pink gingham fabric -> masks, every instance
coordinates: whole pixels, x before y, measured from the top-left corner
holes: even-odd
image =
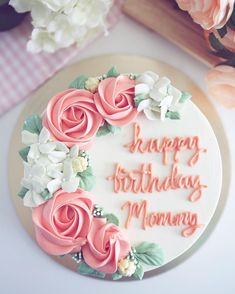
[[[18,103],[28,96],[29,94],[61,68],[71,59],[78,54],[81,49],[74,46],[64,49],[62,49],[53,54],[42,53],[38,54],[33,54],[26,51],[26,44],[31,33],[32,28],[30,23],[30,19],[26,20],[21,25],[7,32],[0,32],[0,117],[4,114]],[[107,19],[109,28],[115,24],[121,15],[121,6],[124,0],[115,0]]]

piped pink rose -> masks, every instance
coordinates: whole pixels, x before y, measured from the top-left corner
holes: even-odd
[[[62,255],[74,252],[80,252],[81,246],[85,244],[87,235],[90,229],[93,218],[92,214],[93,210],[93,204],[91,198],[91,194],[79,188],[76,192],[71,193],[67,193],[62,190],[57,191],[50,200],[49,200],[42,205],[32,210],[32,217],[35,227],[36,237],[37,241],[43,250],[52,255]]]
[[[115,126],[121,126],[125,125],[129,123],[135,119],[137,115],[137,111],[134,105],[134,89],[135,83],[132,79],[131,81],[127,76],[121,75],[116,78],[112,77],[104,80],[100,82],[97,93],[95,95],[95,103],[97,108],[99,112],[108,123]]]
[[[191,16],[195,22],[202,26],[206,30],[213,28],[218,29],[223,27],[230,17],[233,11],[235,0],[176,0],[180,9],[187,11]]]
[[[92,224],[91,229],[87,237],[87,243],[83,246],[82,250],[84,259],[87,264],[91,267],[101,272],[109,273],[113,273],[117,271],[118,261],[128,255],[131,249],[130,245],[126,237],[116,225],[112,224],[107,224],[104,219],[95,218]]]
[[[206,78],[207,85],[209,94],[216,100],[228,108],[235,108],[235,68],[228,66],[224,65],[220,65],[208,71]]]
[[[75,144],[78,144],[80,148],[86,149],[90,147],[91,141],[96,134],[98,129],[104,123],[102,116],[98,112],[94,102],[94,94],[86,90],[73,89],[69,89],[62,92],[53,97],[49,102],[45,113],[43,117],[43,124],[50,132],[53,139],[63,142],[70,147]]]

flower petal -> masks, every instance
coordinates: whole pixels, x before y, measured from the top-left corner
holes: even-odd
[[[161,101],[159,106],[162,107],[163,107],[163,106],[168,108],[171,104],[173,99],[173,96],[167,95],[168,96],[164,96],[166,97]]]
[[[79,152],[79,148],[77,144],[76,144],[72,146],[70,150],[70,155],[72,158],[77,157]]]
[[[38,159],[39,159],[40,155],[39,148],[38,150],[38,145],[37,143],[32,145],[31,144],[29,152],[27,156],[28,160],[34,161]]]
[[[66,157],[66,153],[62,151],[52,151],[48,156],[49,159],[54,163],[58,163],[63,161]]]
[[[144,112],[147,118],[147,119],[152,120],[158,120],[159,118],[159,113],[155,111],[153,111],[149,109],[144,109]]]
[[[142,83],[140,84],[136,84],[135,89],[135,96],[140,95],[140,94],[145,95],[149,93],[150,89],[150,87],[146,84]]]
[[[47,143],[43,143],[39,145],[39,151],[44,154],[48,154],[55,150],[56,146],[56,143],[54,142],[51,142]]]
[[[68,153],[69,152],[69,148],[62,142],[57,141],[56,144],[56,150],[66,152],[64,153]]]
[[[66,160],[64,163],[63,168],[63,172],[64,178],[66,181],[70,180],[70,179],[73,175],[74,173],[72,164],[71,160]]]
[[[28,191],[25,195],[23,199],[23,202],[24,206],[29,207],[36,207],[36,205],[33,199],[33,193],[32,191]]]
[[[137,111],[140,112],[147,108],[149,108],[151,104],[151,100],[150,99],[146,99],[142,101],[141,101],[138,106]]]
[[[66,181],[62,182],[62,188],[64,191],[69,193],[74,192],[76,191],[79,185],[79,178],[77,177],[75,177],[73,178],[68,181]]]
[[[164,121],[165,120],[165,116],[168,109],[169,108],[165,105],[164,105],[162,106],[161,107],[161,120]]]
[[[47,188],[51,194],[52,194],[61,188],[61,180],[57,179],[55,179],[51,180],[49,183],[48,181]]]
[[[39,135],[39,142],[40,144],[44,144],[47,143],[47,142],[50,138],[50,133],[47,128],[43,127]]]
[[[148,88],[152,88],[154,84],[158,79],[158,75],[155,75],[153,72],[153,76],[150,72],[146,72],[146,73],[139,75],[136,79],[136,84],[146,84],[150,87]]]
[[[23,130],[21,133],[22,139],[22,143],[26,145],[29,145],[34,144],[38,142],[38,135],[36,133],[32,133],[26,130]]]

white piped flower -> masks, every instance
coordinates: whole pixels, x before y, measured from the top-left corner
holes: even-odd
[[[38,53],[42,51],[53,52],[60,48],[64,48],[76,43],[77,45],[81,45],[94,34],[101,30],[105,33],[107,32],[105,21],[108,12],[112,4],[112,0],[10,0],[10,4],[19,12],[23,12],[30,11],[31,13],[33,29],[30,42],[29,40],[27,47],[28,51],[35,53]]]
[[[134,261],[126,258],[125,259],[121,259],[118,263],[118,269],[119,273],[123,276],[128,277],[132,276],[136,270],[136,265]]]
[[[47,201],[42,197],[42,193],[48,190],[51,195],[61,188],[66,192],[72,192],[76,191],[79,185],[79,177],[77,177],[77,172],[83,171],[87,168],[88,163],[86,158],[79,157],[79,149],[77,145],[75,145],[69,149],[64,143],[51,141],[49,132],[44,126],[39,135],[30,132],[26,130],[22,130],[22,143],[30,147],[27,157],[27,162],[24,162],[24,176],[21,182],[22,186],[29,190],[24,197],[24,206],[35,207]]]
[[[182,94],[181,91],[171,85],[171,81],[165,77],[159,78],[159,76],[152,72],[148,71],[143,74],[139,75],[136,80],[135,92],[135,96],[141,95],[145,98],[140,102],[137,109],[139,112],[143,111],[149,120],[158,120],[158,115],[160,112],[161,120],[165,119],[167,111],[176,111],[180,109],[179,102],[180,98]]]

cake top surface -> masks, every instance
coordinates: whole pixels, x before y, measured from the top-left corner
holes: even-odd
[[[19,152],[24,161],[24,174],[19,195],[23,200],[24,205],[32,208],[32,217],[35,228],[36,238],[41,248],[50,254],[59,256],[70,255],[73,260],[78,263],[78,272],[102,278],[110,274],[114,280],[127,277],[141,280],[145,272],[166,264],[180,255],[192,246],[204,231],[214,213],[220,194],[222,177],[221,158],[216,138],[208,121],[196,106],[190,101],[191,95],[176,88],[167,77],[161,77],[149,70],[141,74],[119,74],[114,66],[104,75],[97,77],[80,76],[73,81],[68,88],[52,97],[42,115],[34,114],[26,119],[22,131],[22,143],[27,146]]]

